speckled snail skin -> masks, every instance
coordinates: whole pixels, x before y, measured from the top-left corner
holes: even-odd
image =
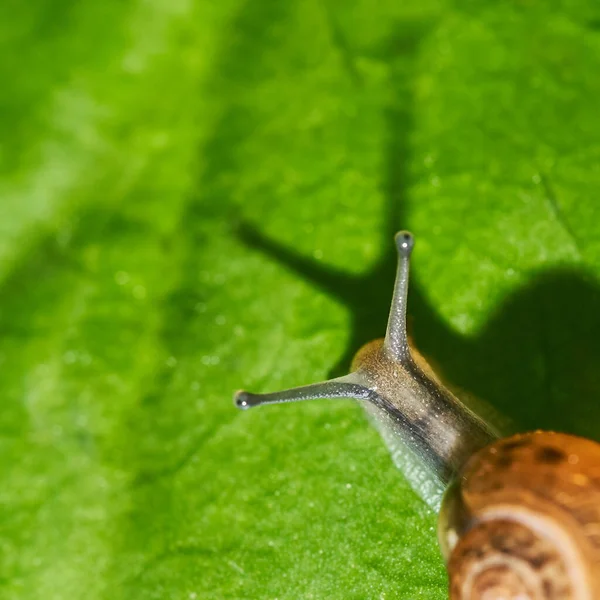
[[[483,404],[460,400],[442,383],[420,354],[410,346],[406,330],[406,310],[410,254],[415,243],[410,232],[399,232],[395,237],[399,257],[397,277],[385,339],[370,342],[357,353],[349,376],[271,394],[252,394],[241,390],[234,396],[237,407],[244,409],[264,404],[323,398],[354,398],[362,402],[386,442],[396,463],[412,486],[433,509],[440,511],[438,534],[441,549],[448,566],[450,599],[468,600],[600,600],[600,444],[577,436],[539,431],[503,437],[504,429]]]

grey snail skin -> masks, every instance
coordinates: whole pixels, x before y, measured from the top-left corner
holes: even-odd
[[[455,600],[600,600],[600,443],[567,434],[540,431],[506,436],[506,426],[485,404],[459,398],[445,386],[408,339],[406,319],[410,256],[415,243],[412,234],[401,230],[395,237],[399,260],[386,337],[366,344],[356,355],[349,375],[327,381],[273,393],[255,394],[239,390],[233,401],[242,410],[261,405],[313,399],[355,399],[362,403],[389,448],[394,461],[414,489],[439,514],[438,539],[449,573],[449,597]]]

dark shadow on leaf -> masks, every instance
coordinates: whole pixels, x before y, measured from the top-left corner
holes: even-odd
[[[437,364],[442,364],[449,378],[510,416],[527,429],[542,428],[569,431],[591,437],[598,437],[597,424],[600,419],[600,377],[597,367],[600,356],[600,288],[597,281],[588,273],[567,269],[554,269],[533,274],[530,281],[503,301],[483,328],[473,338],[456,338],[451,346],[443,339],[439,340],[419,313],[419,305],[415,306],[415,319],[419,324],[416,337],[422,349],[433,356]]]

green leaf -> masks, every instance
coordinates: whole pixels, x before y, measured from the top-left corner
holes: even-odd
[[[232,392],[242,386],[260,392],[315,381],[345,369],[359,344],[383,334],[394,273],[393,230],[410,227],[417,236],[410,309],[416,342],[451,381],[491,403],[527,428],[546,427],[600,438],[600,310],[600,230],[597,211],[600,182],[600,25],[598,4],[590,1],[507,3],[424,1],[395,2],[278,0],[49,2],[11,2],[0,26],[0,140],[0,596],[12,599],[445,598],[446,576],[436,543],[436,519],[393,467],[385,447],[355,403],[318,402],[239,413],[231,404]]]

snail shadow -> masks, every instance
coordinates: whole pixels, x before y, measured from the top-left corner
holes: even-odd
[[[554,269],[533,274],[528,283],[505,298],[493,312],[483,327],[471,336],[464,336],[452,329],[440,316],[427,298],[417,272],[412,274],[408,309],[410,331],[415,343],[445,380],[460,389],[485,401],[515,422],[518,429],[544,428],[569,432],[594,438],[599,436],[596,424],[600,421],[600,342],[600,287],[590,274],[569,269]],[[237,229],[238,237],[249,247],[268,255],[343,304],[351,314],[351,334],[345,350],[330,371],[331,378],[348,372],[353,355],[365,342],[384,336],[396,269],[396,252],[390,236],[379,261],[365,274],[357,276],[321,264],[265,236],[246,222]]]
[[[600,421],[600,378],[597,367],[600,359],[600,287],[592,274],[572,269],[559,268],[534,273],[528,283],[505,298],[491,315],[483,328],[470,338],[458,338],[456,348],[444,347],[437,350],[439,357],[449,367],[449,376],[514,419],[516,423],[527,429],[541,428],[559,430],[596,438],[599,433],[597,425]],[[425,351],[435,351],[435,340],[424,322],[422,345]]]
[[[600,285],[588,272],[570,269],[554,269],[531,274],[529,281],[500,302],[484,325],[472,335],[466,337],[450,327],[431,304],[417,272],[411,274],[408,311],[409,330],[416,346],[450,384],[487,402],[514,422],[518,429],[544,428],[560,430],[598,438],[596,423],[600,423],[600,342]],[[414,95],[410,83],[415,74],[419,47],[431,27],[430,23],[399,23],[393,35],[377,52],[377,58],[389,65],[392,100],[383,107],[386,122],[383,154],[386,158],[381,175],[381,192],[385,200],[384,229],[381,233],[379,259],[366,273],[357,276],[313,260],[266,236],[245,221],[237,229],[238,238],[249,247],[273,258],[345,306],[351,315],[351,330],[347,346],[330,370],[331,378],[348,372],[353,355],[366,342],[384,336],[395,277],[397,256],[392,239],[397,229],[407,221],[411,132],[414,120]]]

